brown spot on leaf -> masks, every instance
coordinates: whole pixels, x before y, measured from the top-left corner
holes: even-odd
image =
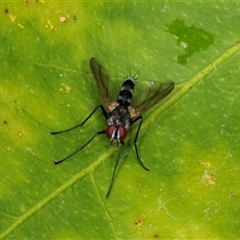
[[[234,191],[231,191],[230,194],[230,196],[234,198],[238,196],[237,195]]]
[[[134,224],[136,226],[138,226],[142,223],[141,220],[136,220]]]
[[[65,17],[67,16],[60,16],[59,20],[60,20],[61,23],[65,23],[67,18]]]
[[[206,179],[205,177],[207,183],[210,185],[216,184],[215,183],[215,178],[213,173],[211,174],[206,175]]]

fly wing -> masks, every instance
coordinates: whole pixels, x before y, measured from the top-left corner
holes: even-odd
[[[95,81],[97,85],[99,91],[103,99],[106,106],[108,107],[111,103],[111,101],[108,89],[109,89],[109,75],[102,65],[100,64],[96,58],[92,57],[90,60],[90,65],[91,71],[93,75]]]
[[[166,81],[159,84],[156,84],[152,85],[148,91],[144,92],[136,97],[137,98],[133,99],[132,104],[131,104],[133,108],[132,111],[132,120],[136,119],[137,117],[141,115],[163,99],[169,94],[170,94],[174,87],[174,82],[172,81]]]

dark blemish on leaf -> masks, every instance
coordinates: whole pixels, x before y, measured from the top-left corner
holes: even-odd
[[[4,124],[8,124],[9,123],[5,120],[4,119]]]
[[[26,0],[25,3],[28,4],[29,2],[30,1]]]
[[[74,15],[73,19],[76,20],[76,15]]]
[[[179,55],[178,56],[178,63],[183,64],[181,65],[186,65],[187,63],[188,58],[191,56],[195,53],[207,50],[210,46],[214,44],[214,41],[215,35],[206,31],[205,30],[200,28],[196,28],[194,25],[190,26],[187,26],[184,21],[184,20],[179,19],[175,19],[175,20],[165,25],[165,32],[168,32],[174,36],[176,40],[177,44],[177,46],[179,46],[183,49],[184,53],[185,54]]]
[[[233,191],[231,191],[230,194],[230,196],[234,198],[235,197],[238,195]]]
[[[6,13],[10,12],[9,11],[6,7],[5,12]]]
[[[152,237],[157,238],[159,238],[159,236],[160,235],[156,234]]]
[[[134,225],[137,226],[138,226],[142,223],[141,220],[136,220],[138,221],[135,221]]]

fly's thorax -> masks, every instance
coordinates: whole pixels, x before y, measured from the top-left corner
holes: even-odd
[[[123,106],[119,105],[119,106],[115,108],[112,112],[109,113],[108,124],[109,125],[121,126],[125,128],[125,129],[129,128],[129,127],[131,123],[131,116],[127,106]]]
[[[117,102],[121,105],[124,105],[129,106],[132,98],[134,87],[134,78],[132,77],[127,77],[124,82],[120,91],[119,94]]]

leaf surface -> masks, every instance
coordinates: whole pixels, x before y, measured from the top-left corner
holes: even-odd
[[[240,171],[239,155],[240,115],[239,51],[240,47],[239,16],[240,4],[232,2],[104,2],[66,2],[21,1],[17,2],[1,2],[0,22],[1,26],[0,39],[1,44],[0,95],[1,110],[0,117],[1,176],[0,187],[0,237],[7,239],[17,238],[26,239],[55,239],[178,238],[237,238],[240,233],[239,207]],[[89,60],[93,56],[100,60],[118,89],[129,69],[133,74],[140,70],[141,76],[137,79],[136,94],[140,93],[152,82],[173,80],[176,86],[170,97],[143,115],[144,121],[138,141],[140,157],[150,172],[144,171],[138,163],[131,143],[137,126],[131,128],[110,198],[105,199],[118,150],[110,146],[107,137],[99,136],[81,152],[60,165],[54,166],[51,161],[63,158],[81,146],[95,133],[106,128],[106,121],[99,110],[82,128],[58,135],[50,136],[50,131],[62,130],[81,123],[101,101],[89,67]]]

